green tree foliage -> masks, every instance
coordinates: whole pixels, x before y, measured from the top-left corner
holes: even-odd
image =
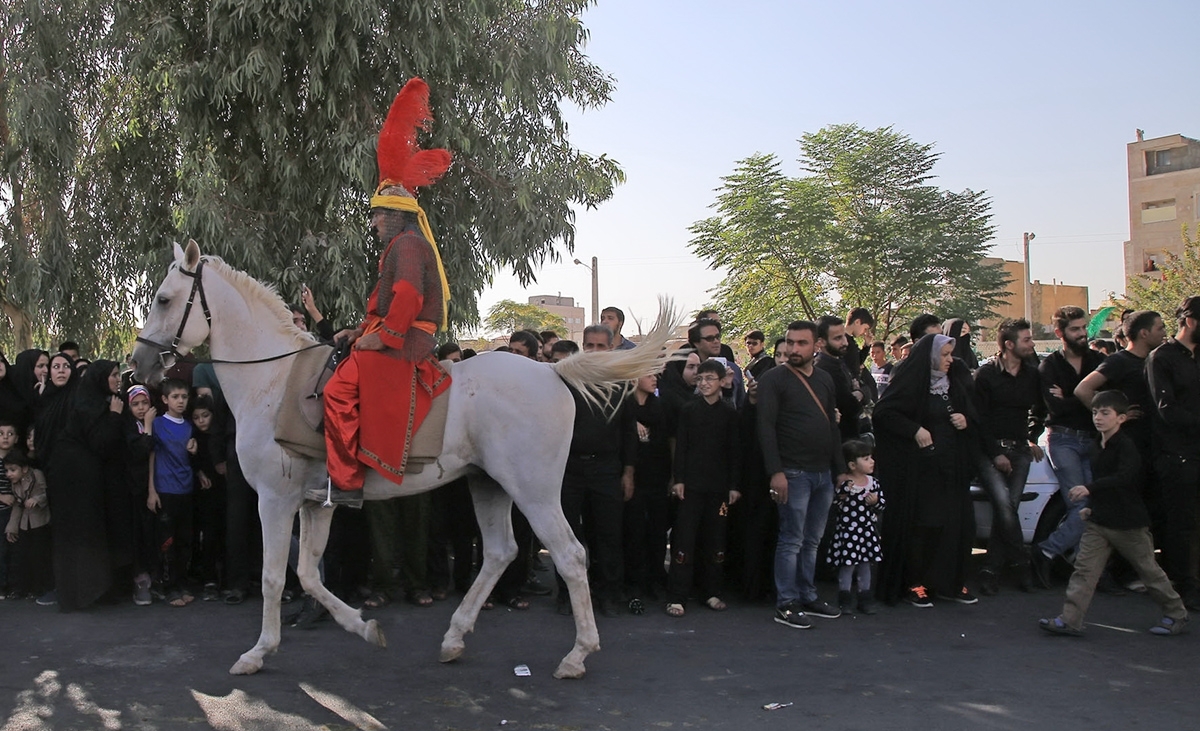
[[[1181,234],[1184,246],[1181,257],[1168,251],[1164,261],[1155,274],[1132,278],[1126,294],[1127,308],[1137,310],[1150,310],[1159,312],[1167,322],[1171,323],[1176,310],[1185,298],[1200,294],[1200,223],[1191,233],[1186,223],[1181,226]]]
[[[3,0],[0,112],[3,176],[0,180],[0,300],[8,317],[97,346],[100,332],[129,332],[167,260],[168,242],[188,238],[296,299],[301,282],[313,287],[319,306],[337,323],[360,319],[381,252],[366,230],[367,201],[376,184],[375,139],[394,94],[414,74],[430,82],[434,127],[421,144],[451,149],[456,161],[443,181],[419,194],[443,254],[452,291],[451,320],[460,325],[478,323],[476,296],[498,270],[508,269],[525,285],[541,264],[574,245],[573,206],[594,206],[609,198],[623,174],[613,160],[573,149],[560,109],[564,102],[591,109],[609,101],[613,82],[581,53],[588,34],[578,17],[592,0],[464,0],[314,3],[303,0],[57,0]]]
[[[535,305],[515,302],[509,298],[498,302],[490,308],[484,320],[486,331],[497,334],[508,334],[518,330],[531,329],[539,332],[547,330],[552,330],[564,338],[570,336],[565,321],[562,317]]]
[[[789,179],[781,173],[779,161],[771,155],[756,155],[740,162],[734,173],[724,179],[715,205],[718,215],[693,224],[691,248],[715,269],[722,268],[731,272],[714,292],[726,328],[734,332],[755,328],[771,333],[783,333],[787,323],[799,317],[815,318],[828,309],[831,283],[821,263],[826,257],[819,253],[828,249],[826,237],[831,211],[810,181]]]
[[[735,330],[757,327],[777,333],[786,321],[864,305],[875,314],[880,337],[905,328],[912,317],[924,311],[978,321],[1004,300],[1007,281],[1001,267],[982,264],[993,232],[988,199],[983,192],[942,190],[931,184],[937,156],[931,145],[923,145],[889,128],[867,130],[855,125],[836,125],[802,136],[799,162],[805,174],[796,178],[785,177],[775,156],[759,154],[743,160],[718,192],[717,215],[693,225],[691,246],[696,253],[730,272],[717,290],[719,307]]]

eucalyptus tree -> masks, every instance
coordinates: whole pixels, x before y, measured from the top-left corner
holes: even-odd
[[[167,241],[189,238],[296,299],[302,282],[313,288],[320,306],[336,321],[348,323],[360,318],[379,253],[367,230],[367,201],[377,182],[374,142],[394,93],[414,74],[429,81],[434,124],[423,145],[451,149],[456,161],[443,181],[419,194],[445,259],[452,292],[451,319],[455,324],[477,324],[476,294],[500,271],[508,270],[525,285],[541,264],[574,246],[574,207],[595,206],[607,199],[623,177],[617,162],[573,148],[561,107],[595,108],[609,101],[614,83],[582,53],[588,34],[579,18],[590,0],[468,0],[314,3],[303,0],[164,0],[37,3],[7,0],[3,91],[5,224],[0,261],[0,294],[7,312],[19,312],[52,331],[76,334],[97,322],[128,329],[148,295],[147,269],[165,262]],[[82,174],[91,174],[86,213],[74,193]],[[103,292],[122,297],[118,306],[95,308]]]

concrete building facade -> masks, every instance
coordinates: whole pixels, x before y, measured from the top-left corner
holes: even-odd
[[[1086,312],[1089,308],[1089,291],[1087,286],[1065,284],[1054,281],[1048,285],[1035,279],[1030,285],[1025,284],[1029,281],[1023,262],[986,258],[983,263],[989,265],[1000,263],[1010,282],[1008,286],[1010,293],[1005,302],[995,308],[999,317],[979,323],[985,330],[992,331],[1003,319],[1017,319],[1025,316],[1025,286],[1030,287],[1032,298],[1031,324],[1035,325],[1035,331],[1039,325],[1052,332],[1054,311],[1065,306],[1078,306]]]
[[[559,295],[536,295],[529,297],[527,303],[540,307],[551,313],[562,317],[570,334],[568,338],[582,344],[583,329],[587,326],[586,314],[584,308],[576,306],[573,298]]]
[[[1127,145],[1128,182],[1130,237],[1124,246],[1125,279],[1127,284],[1136,278],[1152,276],[1160,269],[1168,253],[1179,256],[1183,249],[1181,230],[1183,224],[1194,225],[1200,218],[1200,141],[1177,134],[1145,140],[1139,129],[1138,140]]]

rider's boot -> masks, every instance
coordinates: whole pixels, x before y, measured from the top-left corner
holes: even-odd
[[[311,501],[320,503],[322,507],[332,507],[341,506],[356,509],[361,509],[363,502],[363,489],[355,490],[343,490],[333,485],[332,480],[327,478],[327,484],[309,489],[305,494],[305,499]]]

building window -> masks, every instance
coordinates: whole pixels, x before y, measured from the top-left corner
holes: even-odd
[[[1167,149],[1151,150],[1145,150],[1146,175],[1154,175],[1168,173],[1195,168],[1200,161],[1195,154],[1186,145]]]
[[[1149,251],[1144,254],[1143,269],[1143,273],[1152,273],[1161,271],[1162,266],[1164,261],[1164,257],[1162,251]]]
[[[1147,224],[1176,220],[1176,203],[1175,199],[1164,200],[1143,203],[1141,213],[1141,224]]]

